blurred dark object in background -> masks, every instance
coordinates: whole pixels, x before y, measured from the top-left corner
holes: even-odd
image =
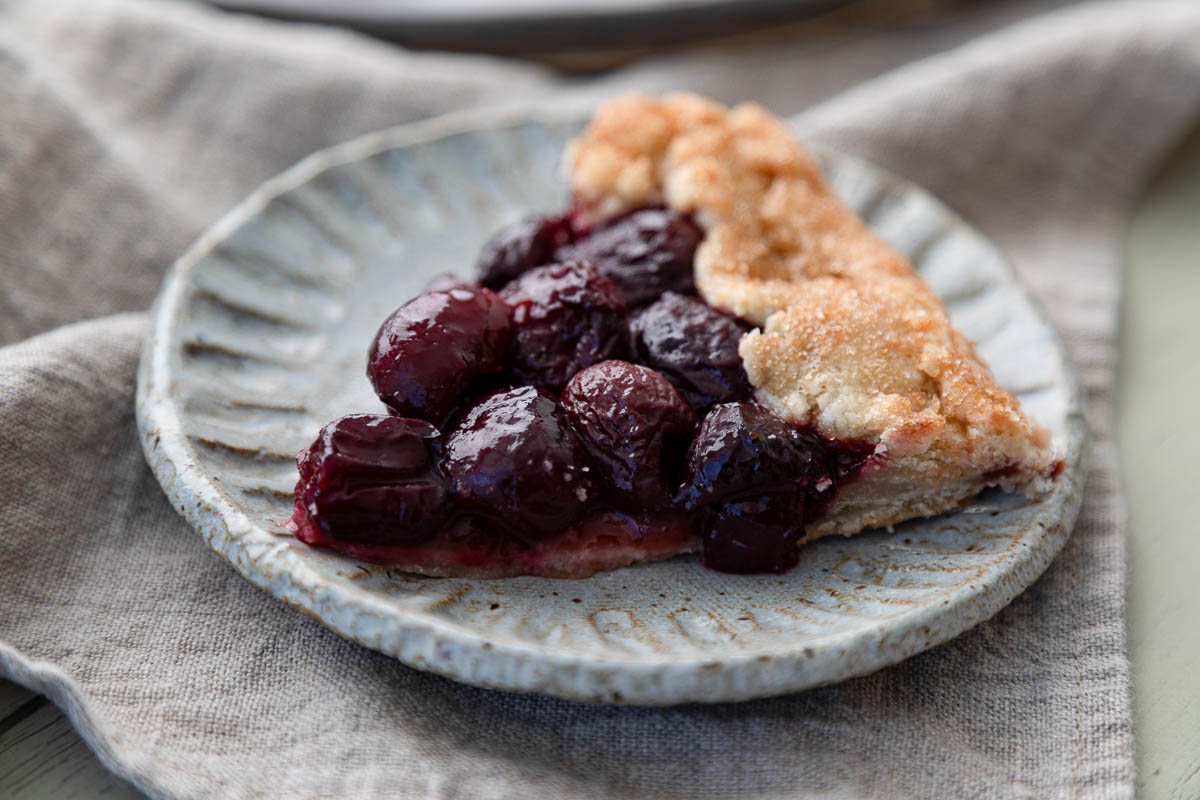
[[[801,21],[856,2],[848,0],[434,0],[211,0],[212,4],[225,9],[249,12],[276,18],[339,25],[413,48],[529,55],[606,50],[631,51],[741,33]],[[945,0],[899,0],[897,6],[947,6]]]

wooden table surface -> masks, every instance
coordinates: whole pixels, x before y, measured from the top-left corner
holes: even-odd
[[[1200,526],[1192,504],[1200,478],[1200,428],[1182,424],[1200,386],[1200,188],[1200,133],[1198,129],[1167,163],[1136,208],[1129,231],[1117,393],[1117,428],[1130,520],[1130,576],[1128,592],[1129,651],[1133,666],[1138,798],[1145,800],[1195,800],[1200,797],[1200,583],[1195,576],[1200,560]],[[66,721],[48,700],[0,679],[0,798],[7,800],[70,800],[74,798],[135,798],[143,795],[107,773]]]

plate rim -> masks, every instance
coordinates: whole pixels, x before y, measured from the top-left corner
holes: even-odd
[[[465,133],[492,131],[527,124],[560,125],[584,122],[592,103],[571,103],[552,111],[525,105],[489,111],[470,110],[377,131],[313,153],[262,184],[202,233],[169,269],[151,311],[152,321],[144,340],[138,368],[136,408],[137,429],[146,459],[172,505],[221,557],[230,563],[243,577],[342,636],[415,667],[476,686],[549,695],[577,701],[645,705],[742,700],[778,695],[868,674],[960,635],[1001,610],[1036,580],[1063,548],[1080,510],[1089,438],[1077,369],[1058,330],[999,247],[924,188],[860,158],[812,147],[821,160],[863,165],[891,186],[923,194],[947,222],[962,226],[996,252],[1006,274],[1047,329],[1067,381],[1066,464],[1058,479],[1074,483],[1065,489],[1060,514],[1052,527],[1041,526],[1040,547],[1030,546],[1009,569],[952,589],[945,603],[923,605],[899,617],[880,618],[853,631],[831,634],[770,656],[749,653],[710,658],[702,656],[642,658],[568,655],[529,641],[489,639],[480,632],[417,609],[397,611],[361,587],[330,581],[289,551],[288,541],[259,527],[198,468],[194,450],[184,434],[180,411],[171,400],[171,330],[186,298],[188,273],[212,250],[281,195],[298,188],[332,168],[394,150]],[[285,566],[268,574],[255,566],[266,560]],[[949,615],[961,621],[945,628],[930,624]],[[847,670],[849,647],[862,652]],[[860,642],[881,637],[873,649]]]

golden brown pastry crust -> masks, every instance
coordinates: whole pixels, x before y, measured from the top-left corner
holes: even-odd
[[[786,418],[812,425],[828,437],[874,441],[889,470],[911,482],[962,486],[931,505],[878,509],[822,531],[852,533],[864,524],[879,525],[951,508],[989,484],[1036,494],[1047,487],[1054,460],[1046,433],[1023,415],[1015,398],[998,386],[968,340],[952,327],[944,307],[902,257],[879,239],[831,193],[812,158],[802,150],[786,127],[756,104],[727,109],[695,95],[680,94],[658,99],[634,95],[606,103],[568,151],[566,165],[577,204],[585,218],[600,219],[660,203],[694,215],[707,234],[695,254],[696,283],[705,300],[761,326],[742,339],[740,353],[759,400]],[[836,501],[827,518],[838,518]]]

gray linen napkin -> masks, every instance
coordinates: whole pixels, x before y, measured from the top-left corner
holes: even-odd
[[[347,34],[224,16],[187,5],[130,2],[0,2],[0,345],[0,673],[53,698],[109,767],[153,795],[168,797],[997,797],[1128,797],[1133,791],[1128,675],[1122,614],[1124,543],[1110,417],[1119,236],[1127,203],[1157,158],[1200,108],[1200,7],[1191,2],[1090,4],[1041,17],[897,71],[826,101],[797,118],[805,136],[878,162],[932,189],[1001,243],[1065,333],[1087,388],[1096,438],[1085,508],[1071,541],[1044,577],[995,618],[940,648],[868,677],[796,695],[741,704],[651,709],[593,707],[474,689],[416,671],[341,639],[242,580],[173,513],[142,460],[133,425],[134,368],[145,315],[135,312],[151,300],[163,271],[190,239],[256,183],[316,148],[374,128],[478,105],[602,96],[620,88],[693,88],[729,101],[758,98],[790,113],[917,53],[941,50],[1032,6],[1022,2],[937,25],[769,49],[685,54],[644,62],[593,82],[572,85],[543,68],[488,58],[405,53]]]

